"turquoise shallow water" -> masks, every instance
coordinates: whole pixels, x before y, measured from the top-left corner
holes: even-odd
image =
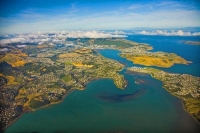
[[[25,114],[6,130],[6,133],[23,132],[36,132],[43,133],[66,132],[70,133],[79,132],[89,133],[122,132],[128,133],[139,132],[145,133],[166,132],[188,132],[188,133],[200,131],[198,123],[186,112],[183,109],[181,100],[169,94],[166,90],[161,87],[162,83],[159,81],[152,78],[148,75],[141,75],[130,73],[126,73],[125,70],[119,72],[124,75],[128,82],[128,86],[125,90],[121,90],[116,87],[111,79],[102,79],[93,81],[89,83],[84,91],[75,90],[69,93],[62,103],[40,109],[34,112]],[[97,97],[105,93],[121,95],[131,94],[144,88],[146,92],[133,99],[122,102],[107,102]],[[98,50],[103,56],[117,60],[123,63],[127,66],[133,66],[132,63],[118,56],[119,51],[113,50]],[[139,84],[133,83],[138,79],[142,79],[145,83]],[[172,69],[167,69],[170,71],[176,71]],[[180,70],[180,72],[184,72],[184,70]]]

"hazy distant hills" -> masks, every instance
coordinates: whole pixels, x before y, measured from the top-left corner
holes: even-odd
[[[157,30],[171,30],[169,31],[174,30],[179,30],[186,31],[195,32],[200,31],[200,27],[191,27],[177,28],[151,28],[143,27],[140,27],[136,28],[131,28],[126,30],[132,30],[139,31],[144,30],[148,31]]]

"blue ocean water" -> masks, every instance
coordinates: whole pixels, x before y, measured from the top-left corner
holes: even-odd
[[[126,70],[122,70],[119,74],[123,74],[128,82],[128,85],[125,90],[121,90],[116,87],[111,79],[102,79],[93,81],[87,84],[86,90],[81,91],[75,90],[69,93],[62,103],[37,110],[33,112],[25,114],[5,131],[6,133],[21,132],[32,132],[45,133],[64,132],[72,133],[76,132],[91,133],[105,133],[116,132],[131,133],[135,132],[148,133],[163,132],[161,133],[178,132],[199,132],[200,128],[199,124],[186,112],[183,109],[181,100],[169,94],[166,90],[162,88],[162,83],[159,81],[150,77],[150,75],[141,75],[130,73],[126,73]],[[170,52],[168,48],[169,47],[173,48],[172,45],[184,45],[176,47],[193,47],[191,49],[196,46],[178,43],[185,38],[174,38],[166,39],[169,37],[156,37],[154,40],[153,36],[129,36],[128,39],[140,42],[150,43],[154,47],[154,51],[163,51]],[[131,100],[120,102],[108,102],[97,97],[100,95],[105,94],[123,95],[131,94],[144,88],[146,92]],[[116,60],[128,66],[135,66],[131,62],[118,56],[119,51],[106,49],[107,50],[97,50],[104,56]],[[166,69],[166,71],[182,73],[197,74],[198,69],[191,69],[191,65],[175,65],[173,67]],[[198,60],[191,54],[182,54],[178,52],[174,52],[188,60],[192,60],[198,67]],[[139,79],[143,80],[143,83],[139,84],[134,83]],[[161,44],[156,39],[166,40]],[[160,46],[160,45],[165,45],[166,49]],[[177,48],[175,51],[180,49]]]

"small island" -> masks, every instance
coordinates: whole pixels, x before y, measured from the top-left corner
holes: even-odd
[[[153,78],[157,79],[163,82],[163,88],[164,88],[171,94],[183,100],[183,103],[186,111],[188,112],[200,123],[200,81],[200,77],[196,77],[191,75],[185,74],[177,74],[169,73],[162,71],[158,69],[143,67],[132,67],[127,69],[128,71],[142,73],[150,74]]]

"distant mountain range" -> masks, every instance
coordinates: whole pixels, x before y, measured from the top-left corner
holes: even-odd
[[[140,27],[136,28],[131,28],[126,30],[134,30],[139,31],[143,30],[147,31],[154,30],[176,30],[189,31],[193,32],[200,31],[200,27],[186,27],[182,28],[184,27],[180,28],[151,28],[143,27]]]

